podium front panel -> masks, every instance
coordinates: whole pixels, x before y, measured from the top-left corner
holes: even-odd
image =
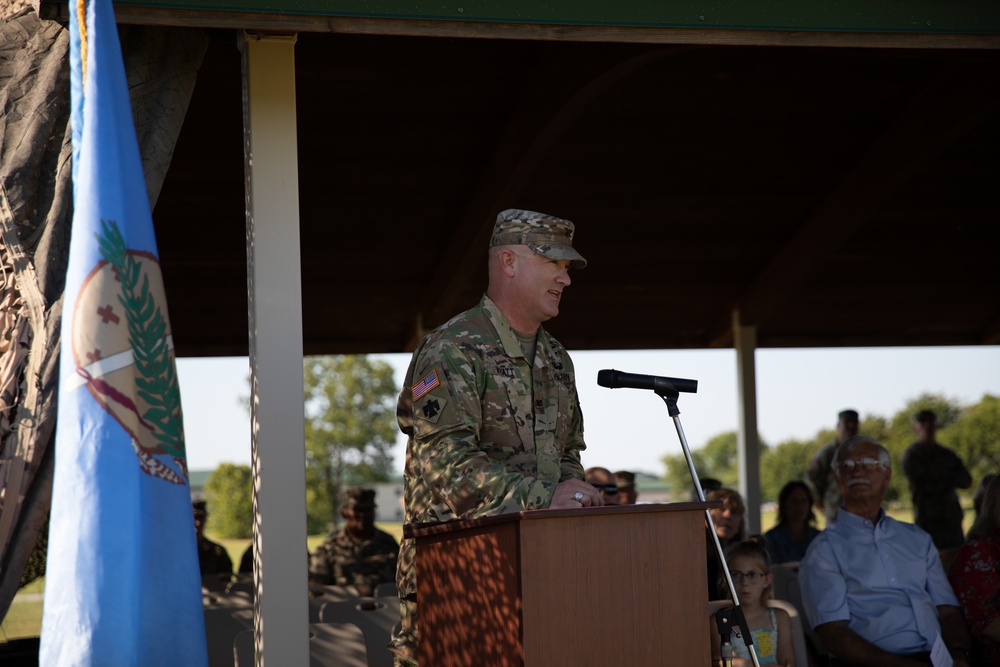
[[[491,527],[466,530],[457,535],[437,535],[418,539],[417,574],[418,598],[419,660],[421,665],[448,667],[515,667],[523,664],[521,649],[521,611],[518,575],[518,539],[516,522],[509,522]]]
[[[711,661],[709,627],[705,609],[708,598],[706,568],[704,511],[667,511],[654,513],[606,513],[578,518],[566,517],[522,522],[522,591],[525,665],[597,665],[618,664],[634,666],[706,665]]]
[[[417,548],[419,664],[436,667],[549,667],[553,665],[628,665],[632,667],[710,664],[711,657],[706,566],[705,503],[680,503],[671,505],[647,505],[561,510],[541,510],[426,527],[412,526]]]

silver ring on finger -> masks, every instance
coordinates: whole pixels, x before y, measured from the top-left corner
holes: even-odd
[[[585,497],[584,493],[578,491],[574,494],[573,499],[582,504]]]

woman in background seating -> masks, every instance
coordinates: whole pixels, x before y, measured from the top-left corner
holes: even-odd
[[[736,490],[724,487],[706,492],[706,501],[721,501],[722,505],[711,509],[710,514],[715,527],[716,534],[723,549],[746,538],[745,517],[746,513],[744,500]],[[707,561],[709,600],[728,599],[730,594],[726,586],[720,587],[718,583],[721,570],[719,558],[709,532],[707,536]]]
[[[816,518],[812,508],[814,502],[811,490],[804,482],[797,480],[786,483],[779,493],[778,506],[778,521],[776,526],[764,534],[772,564],[801,561],[809,544],[820,532],[815,526]]]
[[[1000,666],[1000,477],[995,477],[988,485],[984,494],[980,513],[969,530],[968,539],[959,549],[949,573],[949,579],[962,607],[963,613],[974,640],[974,653],[970,664],[979,665]]]

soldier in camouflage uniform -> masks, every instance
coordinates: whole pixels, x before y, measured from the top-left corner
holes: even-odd
[[[511,209],[499,213],[489,247],[489,286],[480,303],[427,335],[415,349],[397,405],[397,422],[408,438],[404,478],[406,523],[438,522],[484,517],[540,508],[568,508],[603,504],[598,490],[585,482],[579,454],[584,449],[583,422],[576,389],[573,364],[565,348],[543,330],[540,323],[557,315],[563,290],[570,284],[569,268],[583,268],[587,261],[572,247],[573,223],[541,213]],[[398,665],[417,665],[417,588],[414,565],[415,549],[412,540],[403,540],[397,582],[401,599],[402,628],[390,645]]]
[[[204,530],[208,515],[206,500],[193,500],[192,505],[196,534],[200,570],[202,577],[213,575],[223,575],[218,580],[224,585],[233,573],[232,562],[225,548],[221,545],[210,540],[204,536]]]
[[[374,524],[375,508],[375,490],[358,487],[349,487],[345,492],[341,514],[345,521],[345,528],[333,532],[317,547],[310,558],[309,575],[312,582],[325,585],[352,586],[363,596],[373,596],[377,584],[394,581],[396,573],[399,545],[391,535],[376,528]]]
[[[907,479],[912,496],[914,513],[913,523],[930,534],[936,547],[942,551],[960,548],[965,541],[962,529],[964,514],[955,489],[968,489],[972,482],[971,475],[961,459],[954,451],[937,443],[936,434],[938,425],[936,415],[932,410],[923,409],[914,416],[913,423],[918,439],[905,450],[902,457],[902,467]]]
[[[810,460],[807,472],[808,482],[812,489],[817,502],[822,506],[828,524],[835,519],[842,500],[835,471],[832,464],[836,451],[840,444],[857,435],[859,428],[859,417],[858,412],[852,409],[842,410],[838,415],[837,434],[835,439],[818,450]]]

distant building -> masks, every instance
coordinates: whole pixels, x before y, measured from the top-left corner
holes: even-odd
[[[637,504],[659,504],[671,502],[671,485],[669,482],[650,474],[639,472],[635,472],[635,487],[638,495],[637,500]]]
[[[204,487],[208,479],[215,470],[189,470],[189,484],[191,491],[191,496],[193,500],[198,499],[205,499]]]
[[[371,485],[376,490],[376,521],[383,522],[404,522],[403,495],[404,489],[402,476],[398,476],[387,482],[376,483]]]

